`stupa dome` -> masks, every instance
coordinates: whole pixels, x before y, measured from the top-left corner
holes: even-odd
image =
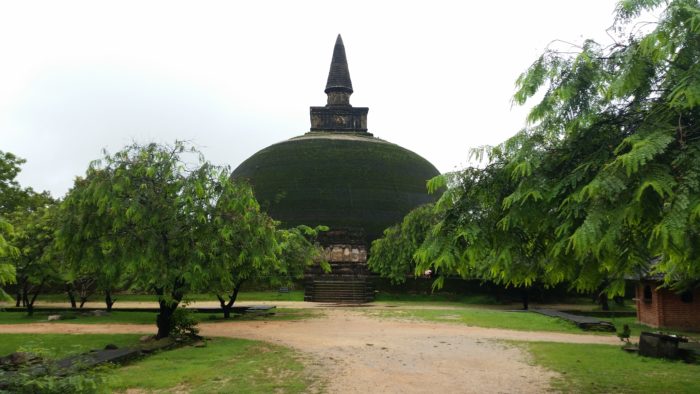
[[[396,145],[378,138],[367,132],[367,108],[350,106],[349,97],[353,92],[342,39],[338,36],[325,92],[329,95],[326,107],[311,107],[311,132],[270,146],[254,154],[235,169],[232,177],[248,179],[260,204],[274,219],[279,220],[286,226],[307,225],[326,225],[332,229],[359,230],[364,233],[368,243],[381,236],[384,229],[398,222],[411,210],[420,205],[434,201],[436,197],[427,193],[425,182],[440,173],[433,165],[415,153]]]

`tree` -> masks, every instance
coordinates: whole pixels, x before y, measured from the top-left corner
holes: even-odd
[[[18,252],[12,260],[14,263],[17,281],[17,293],[16,306],[25,305],[29,316],[33,314],[34,304],[39,294],[44,290],[45,286],[58,279],[58,265],[60,261],[60,253],[55,246],[54,242],[56,205],[52,205],[44,207],[38,207],[34,210],[27,212],[18,212],[14,214],[15,231],[12,238],[12,243],[17,246]]]
[[[696,0],[655,1],[625,0],[618,5],[615,31],[624,33],[615,44],[605,48],[588,39],[576,52],[548,49],[518,80],[514,101],[521,105],[540,91],[545,91],[542,100],[533,108],[528,118],[531,126],[497,147],[485,148],[486,166],[462,171],[446,216],[433,231],[435,245],[460,245],[456,249],[423,247],[419,252],[424,264],[444,252],[446,264],[437,264],[453,271],[472,269],[487,278],[498,279],[507,284],[527,285],[536,279],[551,284],[567,281],[578,291],[595,291],[606,297],[622,293],[625,277],[651,269],[664,274],[668,285],[697,283],[700,278],[699,250],[700,189],[700,6]],[[662,4],[661,17],[653,26],[646,24],[647,32],[631,21],[644,10],[654,10]],[[649,267],[656,256],[659,264]]]
[[[231,204],[224,204],[216,207],[224,210],[217,213],[221,221],[228,223],[226,230],[221,236],[215,239],[209,252],[210,258],[218,262],[215,266],[218,270],[210,270],[208,274],[211,285],[208,290],[214,293],[219,301],[225,318],[229,318],[232,309],[242,285],[247,281],[257,277],[269,275],[276,263],[275,257],[279,246],[275,235],[276,223],[267,215],[261,211],[250,186],[242,182],[232,182],[231,184],[236,190],[236,209],[231,209]]]
[[[58,243],[64,252],[64,276],[70,292],[78,293],[80,308],[95,291],[99,291],[103,294],[107,312],[111,310],[116,301],[113,297],[113,292],[123,283],[127,264],[123,257],[113,253],[104,247],[112,247],[117,240],[124,241],[110,224],[117,218],[108,216],[108,212],[96,197],[98,193],[108,193],[112,180],[108,171],[97,168],[91,168],[85,178],[77,178],[61,207],[61,227],[59,231]],[[110,213],[116,215],[121,213],[115,210]],[[127,196],[115,196],[115,198],[130,198]],[[122,233],[131,229],[125,226]]]
[[[381,276],[389,279],[394,284],[400,284],[405,282],[408,275],[420,275],[423,271],[416,272],[416,262],[413,256],[423,243],[431,227],[436,224],[438,216],[434,204],[427,204],[414,209],[408,213],[401,222],[384,230],[383,237],[372,242],[368,264],[368,268]]]
[[[0,216],[0,298],[7,298],[8,296],[3,287],[4,285],[15,283],[16,279],[15,278],[16,271],[14,265],[9,260],[16,257],[18,253],[18,249],[7,241],[14,233],[13,228],[10,223],[6,222]]]
[[[193,291],[205,291],[210,288],[213,273],[227,272],[227,261],[218,257],[219,251],[236,237],[236,230],[248,223],[237,223],[236,220],[246,220],[245,209],[251,206],[252,193],[229,178],[229,168],[210,165],[195,149],[177,141],[173,146],[150,144],[143,146],[134,143],[113,155],[106,154],[104,158],[91,164],[84,179],[79,179],[66,197],[62,207],[65,220],[58,236],[68,258],[72,261],[90,261],[104,268],[119,267],[136,286],[153,291],[159,298],[159,313],[157,317],[158,338],[169,336],[173,327],[173,314],[187,293]],[[197,163],[188,165],[187,158]]]
[[[327,226],[318,226],[314,228],[305,225],[302,225],[287,229],[277,229],[277,241],[279,246],[277,259],[280,263],[276,268],[274,278],[278,284],[287,284],[293,279],[298,279],[303,277],[306,268],[314,264],[319,264],[324,272],[329,273],[331,268],[327,261],[323,257],[323,248],[318,244],[317,239],[321,232],[329,231]]]
[[[15,179],[20,170],[20,166],[25,160],[18,158],[12,153],[0,151],[0,286],[15,283],[15,270],[14,265],[9,259],[17,257],[18,251],[9,241],[14,233],[12,224],[7,221],[7,216],[14,211],[21,194],[21,189],[18,183]],[[0,289],[0,298],[4,298],[9,297],[1,286]]]
[[[15,179],[21,170],[20,166],[26,161],[9,152],[0,151],[0,215],[6,215],[14,211],[23,199],[23,192],[19,184]]]
[[[44,226],[49,224],[45,222],[45,209],[55,202],[48,192],[37,193],[31,188],[22,188],[15,179],[21,170],[20,166],[26,161],[11,153],[0,151],[0,287],[15,282],[15,276],[18,268],[22,268],[20,275],[22,281],[19,285],[20,289],[24,289],[28,286],[24,272],[25,267],[45,264],[44,254],[48,252],[48,243],[45,238],[48,234],[43,230],[48,230]],[[0,288],[0,297],[7,297],[6,293]],[[42,239],[28,239],[35,236]],[[22,298],[22,290],[17,298]]]
[[[307,226],[300,226],[289,229],[276,229],[277,223],[261,211],[248,185],[244,183],[238,184],[246,188],[244,193],[249,194],[244,200],[251,205],[242,211],[246,217],[230,220],[236,230],[223,240],[224,242],[219,249],[212,249],[213,253],[212,258],[221,259],[225,264],[225,272],[210,271],[211,279],[210,290],[214,292],[220,303],[225,319],[229,318],[240,290],[245,283],[252,282],[259,284],[275,285],[288,284],[292,280],[302,277],[306,267],[320,260],[321,250],[314,242],[319,231],[325,231],[326,227],[311,228]]]
[[[46,204],[47,201],[53,201],[49,193],[45,191],[39,194],[29,187],[23,189],[15,179],[21,170],[20,166],[27,161],[9,152],[0,151],[0,216],[7,216],[18,211],[35,209],[35,208]]]

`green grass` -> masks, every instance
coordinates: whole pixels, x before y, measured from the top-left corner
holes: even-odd
[[[214,338],[203,348],[185,347],[156,354],[115,369],[110,369],[105,372],[110,391],[125,390],[131,388],[172,391],[203,393],[227,392],[246,393],[299,393],[306,392],[311,381],[296,353],[290,349],[261,342],[245,340]],[[121,347],[138,344],[139,335],[120,334],[0,334],[0,356],[17,351],[30,351],[40,353],[46,357],[54,359],[102,348],[109,343]]]
[[[609,332],[593,331],[584,331],[571,323],[561,319],[549,317],[531,312],[514,312],[481,308],[464,308],[444,310],[432,309],[410,309],[410,306],[393,310],[369,310],[365,312],[371,315],[384,318],[400,318],[450,323],[463,324],[471,326],[528,331],[540,331],[603,335],[615,335]],[[639,336],[642,331],[658,331],[658,329],[647,326],[638,322],[635,317],[614,317],[600,319],[612,322],[615,326],[618,332],[622,331],[624,324],[628,324],[631,330],[630,338],[634,342]],[[663,329],[664,332],[682,335],[695,340],[700,340],[700,333]]]
[[[47,322],[48,315],[55,314],[57,312],[47,312],[37,311],[32,316],[28,316],[26,312],[18,312],[6,311],[0,313],[0,324],[21,324],[42,322],[55,323],[92,324],[119,323],[144,324],[155,324],[156,312],[127,312],[113,311],[107,316],[83,316],[78,313],[68,311],[59,314],[75,317],[64,320]]]
[[[117,323],[142,324],[155,324],[157,312],[151,312],[114,311],[106,316],[84,316],[79,312],[67,311],[62,314],[73,318],[48,323],[96,324]],[[251,320],[272,320],[276,321],[281,320],[298,320],[316,317],[322,313],[317,310],[307,309],[276,308],[274,314],[254,313],[233,316],[230,320],[224,320],[222,313],[195,313],[194,318],[200,322],[244,321]],[[21,324],[41,322],[47,322],[48,315],[56,313],[39,311],[35,312],[33,316],[27,316],[26,312],[0,311],[0,324]]]
[[[292,290],[287,293],[283,293],[273,290],[271,291],[260,291],[240,292],[236,301],[250,302],[248,301],[303,301],[304,295],[303,290]],[[157,296],[152,294],[117,294],[113,296],[116,300],[115,307],[119,307],[119,302],[157,302]],[[66,294],[52,294],[40,295],[37,300],[41,302],[62,303],[68,304],[69,300]],[[208,301],[217,302],[216,296],[211,294],[192,294],[185,297],[191,301]],[[103,302],[103,295],[97,294],[90,297],[89,302]]]
[[[395,310],[371,310],[366,313],[380,317],[391,318],[400,318],[462,324],[473,326],[528,331],[540,331],[582,333],[581,329],[572,324],[565,321],[529,312],[514,312],[476,308],[470,308],[443,310],[425,309],[406,309]]]
[[[222,313],[211,314],[201,313],[195,314],[196,319],[201,322],[241,321],[262,320],[282,321],[299,320],[314,318],[321,316],[322,312],[320,310],[310,309],[280,308],[276,308],[274,314],[258,313],[252,313],[237,315],[233,317],[229,320],[225,320]]]
[[[534,363],[560,373],[560,377],[554,379],[552,383],[555,390],[570,393],[700,393],[700,365],[696,365],[657,359],[647,358],[625,352],[616,346],[581,344],[564,344],[544,342],[518,344],[532,353]]]
[[[306,392],[311,381],[304,371],[303,365],[293,350],[261,342],[237,339],[214,338],[204,348],[186,347],[159,353],[110,372],[108,376],[110,389],[116,391],[124,391],[131,388],[198,393],[272,393],[299,393]]]
[[[493,305],[502,304],[494,296],[487,294],[463,295],[446,293],[428,294],[385,293],[381,292],[376,295],[375,301],[382,302],[415,303],[419,303],[424,304],[429,303],[446,304],[444,303],[474,305]]]
[[[16,351],[26,351],[35,353],[39,353],[46,357],[54,359],[84,352],[94,349],[102,349],[108,344],[113,344],[122,347],[137,344],[139,339],[140,335],[126,334],[37,334],[0,334],[0,357]]]

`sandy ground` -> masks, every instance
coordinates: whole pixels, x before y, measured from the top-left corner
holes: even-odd
[[[256,321],[200,324],[202,335],[255,339],[292,347],[305,354],[312,374],[327,382],[324,390],[333,393],[514,393],[535,393],[547,391],[550,379],[556,375],[552,372],[529,364],[526,353],[517,347],[504,344],[504,340],[615,344],[619,343],[617,337],[539,332],[528,332],[472,327],[454,324],[430,323],[370,317],[355,308],[324,308],[323,317],[297,321]],[[154,333],[154,326],[121,324],[87,325],[55,323],[35,323],[19,325],[0,325],[0,333],[18,332],[23,333]],[[293,307],[285,302],[285,307]]]

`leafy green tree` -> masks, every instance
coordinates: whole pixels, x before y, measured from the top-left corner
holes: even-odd
[[[116,301],[113,297],[113,292],[123,283],[127,264],[123,257],[107,248],[113,248],[120,235],[111,226],[111,221],[117,218],[108,216],[108,212],[117,215],[117,211],[107,212],[104,205],[96,198],[97,193],[108,193],[112,180],[108,177],[113,173],[97,168],[91,168],[84,179],[79,177],[61,205],[61,223],[57,241],[64,253],[63,275],[67,284],[69,293],[78,293],[81,307],[94,292],[98,291],[103,294],[106,307],[109,312]],[[74,294],[68,296],[74,298]]]
[[[8,216],[18,211],[28,210],[32,210],[45,205],[53,200],[48,192],[37,193],[31,187],[22,188],[15,179],[21,170],[20,166],[27,161],[9,152],[0,151],[0,216]]]
[[[622,34],[614,45],[604,47],[588,39],[576,52],[548,49],[518,80],[514,101],[520,105],[541,91],[544,97],[532,110],[528,118],[531,126],[502,144],[482,151],[487,160],[485,168],[471,168],[461,173],[445,218],[434,229],[435,238],[418,251],[423,265],[433,262],[450,272],[474,271],[481,277],[524,287],[536,280],[551,284],[567,281],[578,291],[595,291],[607,297],[623,292],[625,277],[651,268],[664,274],[668,284],[696,283],[700,277],[699,250],[700,186],[700,5],[694,0],[655,1],[625,0],[618,7],[614,29]],[[642,11],[660,11],[659,21],[652,25],[631,23]],[[654,256],[659,258],[656,267],[648,267]]]
[[[11,242],[17,247],[18,252],[12,260],[14,263],[17,281],[17,306],[24,305],[29,315],[33,314],[35,301],[46,285],[59,280],[58,267],[60,260],[60,253],[54,245],[54,235],[56,228],[55,214],[57,209],[55,205],[44,207],[39,207],[35,210],[27,212],[18,212],[14,214],[15,231]]]
[[[15,275],[16,273],[14,265],[10,261],[11,259],[16,258],[18,251],[16,247],[9,243],[7,239],[12,237],[14,233],[13,228],[10,223],[4,221],[0,216],[0,298],[8,298],[8,294],[4,291],[3,287],[8,284],[12,284],[16,282]]]
[[[20,166],[26,161],[9,152],[0,151],[0,215],[7,215],[15,210],[21,203],[24,197],[24,193],[19,184],[15,179],[21,170]]]
[[[314,228],[300,226],[289,229],[276,229],[276,223],[264,213],[260,211],[251,193],[249,203],[254,204],[253,209],[246,210],[246,215],[254,215],[244,220],[237,220],[233,222],[245,224],[245,228],[226,241],[222,254],[214,257],[225,259],[229,265],[226,272],[210,272],[212,283],[210,290],[214,291],[219,301],[225,318],[229,318],[241,287],[246,283],[263,284],[277,286],[290,283],[294,279],[302,278],[306,267],[321,260],[321,248],[314,242],[319,231],[324,231],[325,227]]]
[[[423,243],[431,227],[436,224],[438,216],[434,204],[427,204],[414,209],[408,213],[401,222],[384,230],[383,237],[372,242],[368,264],[369,269],[383,277],[388,278],[394,284],[400,284],[406,281],[407,276],[420,275],[423,271],[417,272],[414,254]]]
[[[287,229],[277,229],[277,241],[279,246],[277,259],[280,262],[276,269],[274,277],[279,285],[288,284],[291,280],[302,278],[307,267],[315,264],[319,264],[324,272],[330,272],[331,268],[329,264],[323,259],[323,248],[318,244],[317,239],[321,232],[329,231],[327,226],[318,226],[314,228],[303,225]]]
[[[238,230],[249,224],[236,222],[247,219],[245,209],[255,205],[248,201],[252,196],[248,189],[230,180],[228,168],[212,166],[195,149],[177,141],[173,146],[132,144],[114,155],[106,154],[104,158],[91,164],[84,179],[78,179],[75,186],[67,195],[62,206],[64,223],[59,233],[59,240],[69,261],[89,261],[106,269],[118,267],[135,286],[153,291],[159,298],[158,330],[157,337],[168,337],[173,327],[173,314],[187,293],[194,291],[208,291],[215,273],[227,272],[229,261],[219,257],[221,250],[234,241]]]
[[[229,318],[232,309],[242,285],[251,279],[267,276],[276,264],[275,256],[279,247],[275,236],[276,224],[268,215],[261,211],[250,186],[242,182],[232,182],[231,186],[235,188],[237,197],[234,203],[236,209],[231,209],[231,204],[224,204],[219,206],[225,210],[217,215],[229,225],[220,237],[215,238],[209,251],[209,258],[218,262],[214,267],[220,270],[208,270],[210,286],[208,290],[214,292],[221,305],[225,318]]]
[[[0,286],[16,282],[16,274],[19,278],[17,304],[26,304],[31,315],[33,304],[44,281],[53,276],[50,259],[54,258],[56,250],[53,246],[52,226],[55,201],[48,192],[37,193],[31,188],[22,188],[15,179],[21,170],[20,166],[26,161],[11,153],[0,151]],[[6,293],[0,288],[0,296],[7,297]]]

